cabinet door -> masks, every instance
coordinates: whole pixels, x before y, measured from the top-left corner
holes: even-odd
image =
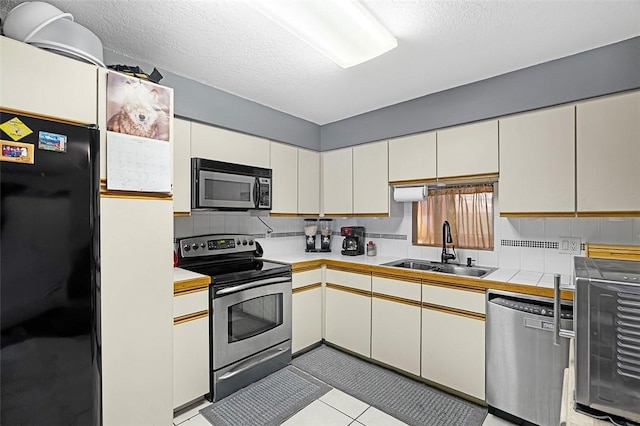
[[[268,140],[257,137],[194,122],[191,127],[191,156],[233,163],[243,164],[260,167],[270,168],[270,144]]]
[[[408,181],[427,181],[436,179],[436,132],[429,132],[393,139],[389,141],[389,166],[388,176],[390,182]]]
[[[317,343],[322,340],[322,287],[315,288],[296,292],[295,289],[292,298],[292,351],[293,353]]]
[[[209,368],[209,316],[177,324],[173,327],[173,405],[174,409],[203,396],[209,392],[209,379],[210,375]]]
[[[2,57],[0,72],[0,106],[83,123],[97,124],[97,95],[98,67],[40,49],[9,38],[0,36],[0,50]]]
[[[498,120],[494,120],[456,127],[437,132],[437,166],[438,178],[464,177],[477,175],[494,174],[498,172]]]
[[[380,277],[373,275],[372,280],[372,330],[371,357],[384,363],[416,375],[420,375],[420,342],[421,336],[420,329],[421,325],[420,314],[421,288],[420,281],[407,281]]]
[[[305,215],[318,215],[320,211],[320,153],[304,149],[298,149],[298,202],[297,213]]]
[[[173,122],[174,129],[173,133],[173,199],[174,197],[173,206],[174,213],[185,214],[190,214],[191,206],[191,161],[190,159],[191,121],[175,118]]]
[[[485,334],[484,321],[461,316],[422,308],[422,377],[477,398],[481,400],[485,400]]]
[[[387,141],[378,142],[361,145],[353,148],[353,212],[357,214],[369,214],[388,215],[390,198],[388,179],[388,145]]]
[[[637,187],[640,177],[640,93],[636,92],[577,104],[577,212],[640,212],[640,192]]]
[[[271,142],[271,167],[273,171],[273,188],[272,213],[296,214],[298,201],[297,199],[298,189],[298,151],[295,147],[275,142]]]
[[[371,357],[371,297],[365,296],[328,287],[325,294],[326,300],[325,339],[331,343],[366,357]]]
[[[501,214],[516,213],[553,213],[570,216],[575,213],[575,106],[564,106],[520,115],[500,120],[499,130],[500,138],[500,158],[499,203]]]
[[[352,148],[346,148],[321,153],[322,163],[322,188],[323,212],[326,214],[351,214],[353,211],[353,185],[352,162]]]

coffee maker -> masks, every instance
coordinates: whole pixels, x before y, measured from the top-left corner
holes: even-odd
[[[353,256],[358,255],[363,255],[365,247],[365,227],[354,226],[352,227],[341,227],[341,236],[345,237],[342,244],[342,248],[341,255],[349,255]]]

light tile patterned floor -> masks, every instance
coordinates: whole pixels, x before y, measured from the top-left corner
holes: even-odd
[[[283,423],[283,426],[399,426],[406,424],[399,420],[337,389],[333,389],[322,397],[314,401]],[[199,410],[211,404],[207,400],[183,412],[174,418],[174,425],[187,426],[211,426],[203,416],[199,414]],[[511,423],[489,414],[485,420],[482,426],[510,426]]]

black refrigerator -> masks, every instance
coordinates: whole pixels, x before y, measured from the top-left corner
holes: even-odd
[[[0,142],[2,149],[0,160],[0,322],[1,334],[0,357],[0,425],[97,425],[101,423],[101,375],[99,329],[99,134],[95,126],[82,126],[0,111]]]

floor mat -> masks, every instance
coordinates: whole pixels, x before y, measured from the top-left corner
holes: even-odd
[[[199,411],[210,423],[216,426],[237,426],[278,425],[301,409],[328,392],[332,388],[292,366],[288,366],[266,377]]]
[[[381,367],[324,345],[294,359],[293,365],[330,385],[411,425],[481,426],[487,413],[485,408],[444,392]]]

